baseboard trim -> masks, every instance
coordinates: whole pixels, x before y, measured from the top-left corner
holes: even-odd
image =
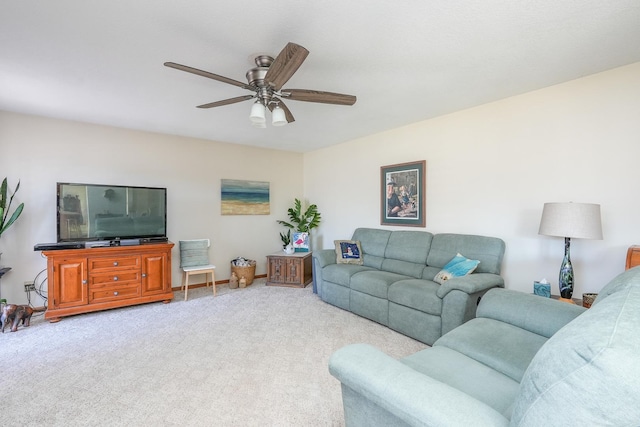
[[[193,289],[194,288],[198,288],[207,286],[211,286],[211,282],[206,282],[208,283],[203,283],[189,284],[189,288]],[[216,286],[227,284],[229,283],[229,282],[228,278],[227,280],[222,280],[214,282]],[[181,291],[181,286],[176,286],[178,287],[173,286],[175,287],[172,287],[172,291],[176,292],[177,291]],[[256,279],[261,278],[265,278],[267,277],[266,273],[261,275],[256,275],[254,278]]]

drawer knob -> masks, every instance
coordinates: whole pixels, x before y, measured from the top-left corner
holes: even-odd
[[[114,276],[113,280],[116,281],[118,281],[118,276]]]
[[[82,284],[87,284],[87,280],[82,280]]]
[[[119,294],[118,291],[114,291],[114,295],[117,296]]]
[[[144,273],[142,275],[143,278],[147,277],[147,275],[148,274]]]
[[[115,266],[118,266],[118,262],[116,261],[117,262],[113,262],[114,267]]]

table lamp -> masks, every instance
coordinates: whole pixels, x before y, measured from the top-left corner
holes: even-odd
[[[565,251],[559,274],[559,288],[561,298],[571,299],[573,292],[574,273],[570,258],[570,238],[594,239],[601,240],[602,236],[600,205],[584,203],[544,203],[542,215],[538,234],[565,238]]]

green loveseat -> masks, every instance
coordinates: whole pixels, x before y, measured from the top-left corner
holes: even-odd
[[[330,357],[329,370],[341,382],[345,416],[347,426],[566,426],[639,426],[640,419],[640,266],[621,274],[604,287],[590,309],[580,307],[538,296],[502,289],[491,289],[481,300],[476,317],[440,338],[432,347],[398,361],[366,344],[354,344],[338,350]]]
[[[504,286],[504,281],[500,274],[501,265],[505,249],[505,242],[499,238],[461,234],[434,234],[422,231],[393,231],[369,228],[357,228],[350,239],[361,243],[363,265],[337,263],[336,250],[328,249],[313,252],[315,290],[323,301],[339,307],[382,324],[403,334],[430,345],[442,335],[474,317],[478,301],[491,288]],[[475,271],[467,276],[451,278],[441,285],[432,280],[457,253],[480,262]]]

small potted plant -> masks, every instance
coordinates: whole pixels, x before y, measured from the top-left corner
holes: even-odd
[[[293,246],[291,242],[291,229],[288,229],[286,234],[282,232],[281,231],[280,235],[283,245],[283,249],[285,253],[290,254],[294,252]]]
[[[0,236],[16,221],[23,211],[24,203],[22,203],[15,209],[11,215],[9,215],[13,198],[19,189],[20,185],[19,181],[7,203],[7,197],[8,189],[7,178],[5,177],[0,187]],[[6,300],[0,297],[0,305],[6,304]],[[8,266],[3,273],[9,270]],[[2,254],[0,251],[0,258]]]
[[[316,204],[311,204],[303,211],[301,201],[296,198],[293,207],[288,209],[289,221],[278,220],[277,222],[289,229],[286,235],[280,233],[281,238],[286,248],[289,244],[301,251],[308,251],[308,235],[311,230],[319,226],[321,219],[321,215]],[[294,230],[293,240],[291,234],[291,230]]]

